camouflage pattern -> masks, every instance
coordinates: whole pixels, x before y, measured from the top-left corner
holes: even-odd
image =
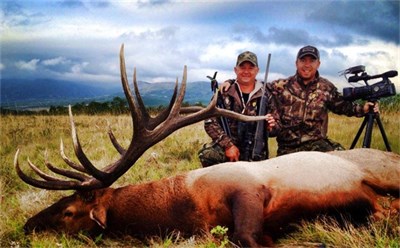
[[[236,66],[240,65],[241,64],[246,61],[251,62],[254,66],[258,67],[258,63],[257,56],[253,53],[249,51],[247,51],[238,55]]]
[[[204,126],[205,130],[212,140],[212,143],[204,146],[199,152],[199,156],[200,160],[204,166],[209,166],[211,160],[215,164],[225,162],[226,158],[224,152],[226,148],[236,145],[239,149],[241,155],[245,153],[242,149],[243,140],[247,137],[240,137],[242,132],[239,129],[244,126],[241,124],[247,125],[247,132],[243,136],[254,134],[257,126],[257,122],[246,122],[245,124],[233,119],[228,119],[228,123],[232,137],[230,137],[223,131],[218,118],[212,118],[204,121]],[[254,116],[258,115],[259,102],[261,99],[263,92],[263,84],[259,82],[256,82],[254,93],[249,95],[249,99],[245,105],[243,103],[239,86],[234,80],[230,80],[231,84],[230,88],[225,92],[221,93],[226,109],[247,115]],[[279,120],[275,102],[268,88],[266,92],[268,103],[268,109],[267,113],[271,113],[279,123]],[[275,129],[270,134],[270,136],[276,136],[280,125],[277,124]],[[214,152],[215,146],[219,146],[218,150]],[[222,161],[220,155],[222,150],[223,157]],[[216,157],[209,157],[214,154]],[[239,160],[243,160],[242,155]]]
[[[328,116],[328,111],[338,114],[359,117],[364,116],[363,106],[345,100],[332,83],[323,77],[319,77],[319,73],[317,71],[316,79],[305,86],[302,82],[301,78],[297,75],[284,79],[276,80],[271,83],[272,92],[276,99],[279,111],[281,130],[277,136],[278,146],[278,155],[297,151],[298,149],[303,150],[326,150],[325,144],[320,144],[321,148],[317,149],[316,144],[312,141],[327,140]]]
[[[225,152],[223,148],[219,145],[216,143],[210,143],[208,144],[204,144],[203,146],[198,153],[199,158],[203,167],[207,167],[213,165],[229,161],[225,155]]]
[[[345,148],[339,143],[333,141],[327,138],[325,139],[314,140],[302,143],[299,146],[295,147],[288,147],[278,148],[278,152],[277,155],[279,156],[291,153],[303,151],[318,151],[325,152],[337,150],[345,150]]]

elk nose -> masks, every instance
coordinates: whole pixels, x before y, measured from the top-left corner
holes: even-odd
[[[28,219],[28,222],[24,225],[23,229],[25,234],[27,235],[32,233],[34,231],[38,232],[44,230],[45,230],[45,225],[41,223],[36,223],[30,222]]]
[[[23,228],[25,235],[27,235],[31,233],[32,233],[32,229],[30,228],[28,224],[25,224]]]

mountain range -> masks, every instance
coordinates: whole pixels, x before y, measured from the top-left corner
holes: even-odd
[[[34,109],[47,108],[51,106],[61,106],[78,103],[95,101],[99,102],[110,101],[116,97],[125,98],[121,84],[117,83],[112,86],[99,86],[83,82],[73,82],[49,79],[1,79],[1,99],[0,103],[1,107],[12,109]],[[173,93],[175,83],[151,83],[139,81],[138,85],[140,93],[146,106],[157,106],[169,104],[170,99]],[[210,101],[212,94],[210,82],[202,81],[200,82],[193,82],[187,83],[186,92],[184,101],[193,104],[199,103],[206,104]]]

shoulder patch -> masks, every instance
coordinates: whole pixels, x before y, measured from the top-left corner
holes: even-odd
[[[280,79],[282,80],[278,80],[275,84],[275,89],[280,91],[284,90],[285,85],[288,83],[288,80],[284,79]]]

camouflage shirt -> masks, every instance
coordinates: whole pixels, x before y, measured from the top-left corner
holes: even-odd
[[[247,125],[247,132],[255,133],[257,122],[242,122],[232,119],[227,119],[231,134],[231,138],[226,134],[220,124],[220,118],[212,118],[205,121],[205,130],[212,140],[225,149],[235,144],[241,150],[240,143],[244,139],[243,135],[247,135],[239,129],[243,129],[241,124]],[[222,96],[226,109],[246,115],[254,116],[258,115],[259,103],[263,93],[263,84],[257,81],[254,90],[249,95],[247,103],[244,102],[238,83],[233,80],[229,80],[231,84],[230,88],[226,91],[222,93]],[[266,98],[268,102],[267,113],[271,113],[277,121],[279,120],[276,109],[276,105],[269,90],[266,91],[267,96]],[[279,125],[278,124],[270,134],[272,136],[276,135]]]
[[[363,107],[350,101],[345,101],[336,88],[330,81],[320,76],[317,71],[316,79],[307,85],[303,84],[301,79],[297,74],[286,79],[277,80],[272,82],[272,93],[275,95],[279,111],[281,130],[277,137],[279,149],[290,148],[296,147],[305,142],[327,138],[328,116],[328,111],[338,114],[343,114],[349,116],[356,116],[360,117],[364,115]]]

